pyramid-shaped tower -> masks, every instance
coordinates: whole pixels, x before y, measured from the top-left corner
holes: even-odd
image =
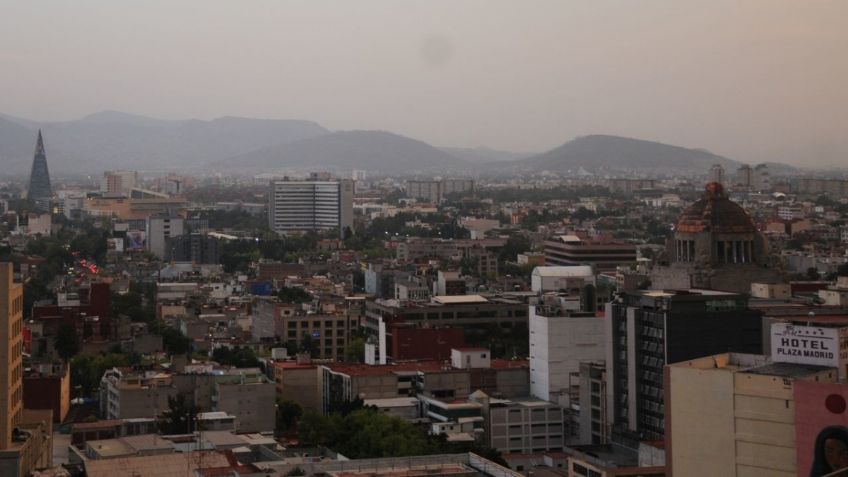
[[[49,210],[52,196],[52,192],[44,145],[41,131],[39,129],[32,167],[27,197],[28,200],[35,202],[38,208],[42,210]]]

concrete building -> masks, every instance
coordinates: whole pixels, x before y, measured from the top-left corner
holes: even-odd
[[[451,350],[451,364],[453,368],[460,369],[491,368],[491,354],[487,348],[455,348]]]
[[[412,198],[424,200],[431,203],[439,203],[442,198],[442,189],[440,181],[418,181],[410,180],[406,182],[406,196]]]
[[[339,308],[332,312],[328,311],[308,312],[299,307],[274,300],[263,299],[256,302],[251,319],[251,333],[254,340],[277,340],[281,342],[301,343],[304,337],[309,337],[314,346],[311,358],[316,359],[331,359],[335,361],[344,359],[351,333],[359,329],[361,322],[361,309],[357,307]]]
[[[22,331],[23,327],[23,284],[13,282],[13,263],[0,263],[0,384],[0,411],[0,451],[14,447],[22,438],[14,431],[21,423],[23,408],[23,387],[22,383],[23,371],[22,363],[23,343]]]
[[[127,373],[116,368],[105,372],[101,380],[100,391],[100,406],[101,416],[106,419],[123,419],[155,417],[168,408],[168,398],[174,398],[178,393],[171,376],[167,374],[148,373],[144,374]]]
[[[471,397],[471,401],[481,403],[484,420],[485,438],[484,442],[490,447],[504,453],[521,453],[528,454],[549,451],[562,451],[564,444],[563,412],[561,407],[546,401],[530,398],[497,399],[476,391]]]
[[[792,296],[790,283],[752,283],[750,293],[752,298],[784,300],[789,300]]]
[[[132,189],[136,187],[139,183],[137,171],[128,171],[119,170],[115,171],[106,171],[101,181],[101,190],[106,197],[129,197]]]
[[[407,197],[425,200],[431,203],[437,204],[441,202],[446,195],[457,193],[470,193],[474,191],[474,181],[470,179],[444,179],[440,181],[434,180],[408,180],[406,183],[406,193]]]
[[[796,401],[793,389],[799,381],[832,382],[837,381],[837,371],[833,368],[793,363],[771,362],[761,355],[725,353],[672,364],[666,368],[666,452],[670,475],[692,477],[767,475],[777,477],[793,477],[807,474],[807,468],[798,468],[796,456]]]
[[[342,238],[346,232],[352,234],[353,224],[353,199],[354,189],[353,182],[349,180],[327,181],[310,180],[302,181],[281,180],[271,182],[269,194],[269,228],[282,235],[336,229]]]
[[[725,170],[721,164],[714,164],[711,168],[709,174],[709,182],[714,182],[722,184],[726,183],[725,182]]]
[[[190,262],[198,264],[215,264],[219,263],[219,239],[213,236],[207,234],[195,233],[191,233],[175,236],[171,236],[166,239],[166,247],[165,260],[177,262]]]
[[[182,198],[152,197],[136,198],[123,198],[91,197],[86,199],[83,205],[83,209],[86,214],[97,217],[112,217],[123,220],[132,220],[145,221],[150,215],[168,213],[174,213],[181,216],[185,215],[187,208],[187,201]]]
[[[736,174],[735,181],[735,185],[743,189],[751,189],[753,182],[753,172],[752,168],[748,165],[742,165],[737,169]]]
[[[303,409],[317,411],[322,409],[318,366],[307,362],[278,361],[273,364],[274,376],[277,398],[281,400],[289,400],[298,403]]]
[[[182,394],[205,411],[220,411],[236,416],[236,429],[245,432],[257,432],[273,430],[274,420],[275,385],[256,369],[232,369],[222,372],[212,369],[210,365],[205,365],[194,373],[176,374],[151,372],[137,373],[115,368],[104,373],[100,388],[100,415],[107,419],[149,418],[157,416],[169,408],[168,399]]]
[[[605,271],[614,271],[620,265],[635,263],[637,258],[636,245],[625,243],[586,241],[575,235],[563,235],[544,242],[545,260],[546,265],[568,266],[583,265],[593,266],[596,272]]]
[[[610,437],[610,428],[609,411],[607,405],[607,391],[606,368],[604,362],[581,362],[578,374],[579,384],[578,390],[579,394],[578,401],[577,425],[575,429],[571,429],[569,434],[577,438],[577,442],[590,445],[608,444]]]
[[[184,234],[184,218],[168,213],[149,216],[146,221],[146,233],[147,247],[148,251],[161,259],[166,257],[168,249],[168,242],[171,237],[179,236]]]
[[[530,305],[529,310],[530,384],[532,396],[565,406],[569,404],[569,393],[572,383],[571,375],[579,372],[581,363],[601,361],[606,358],[605,344],[605,328],[604,319],[598,317],[593,313],[572,315],[557,307]]]
[[[52,411],[53,420],[60,423],[64,421],[70,407],[70,365],[62,362],[49,362],[47,363],[37,363],[30,365],[23,379],[23,392],[24,408],[29,409],[47,409]]]
[[[703,290],[679,290],[675,291],[637,291],[621,293],[615,300],[607,305],[606,316],[608,407],[616,432],[631,436],[637,440],[662,440],[665,430],[665,416],[663,367],[668,364],[728,351],[759,354],[763,352],[762,319],[760,313],[749,309],[747,295]]]
[[[197,417],[197,421],[199,428],[205,431],[234,430],[237,428],[236,420],[236,416],[220,411],[215,411],[211,412],[207,412],[199,413]]]
[[[270,381],[262,373],[238,373],[240,374],[223,376],[215,378],[215,409],[226,412],[236,417],[236,429],[243,433],[271,431],[275,428],[275,416],[276,388],[274,383]]]
[[[465,281],[461,276],[459,271],[453,270],[439,270],[437,274],[437,279],[434,285],[434,295],[438,296],[461,295],[465,295],[467,286]]]
[[[341,364],[327,364],[320,367],[322,410],[327,412],[344,402],[356,399],[383,399],[407,396],[426,396],[447,401],[464,400],[475,390],[481,390],[487,394],[508,397],[527,396],[529,392],[528,362],[520,360],[497,360],[490,360],[490,368],[455,368],[440,361],[422,361],[381,365]]]
[[[801,194],[818,196],[816,195],[826,194],[836,198],[843,198],[848,197],[848,179],[825,179],[803,178],[798,181],[798,193]]]
[[[754,167],[752,174],[752,181],[751,186],[754,191],[761,192],[770,192],[772,188],[770,175],[767,164],[759,164]]]
[[[585,265],[579,266],[541,266],[534,268],[531,274],[531,290],[536,293],[553,292],[566,289],[581,288],[586,285],[595,285],[595,277],[591,266]]]
[[[29,475],[33,470],[48,467],[52,461],[52,424],[53,418],[51,410],[25,410],[23,396],[23,369],[22,365],[23,347],[23,284],[13,282],[13,263],[0,263],[0,384],[0,457],[0,475],[12,477],[23,477]]]
[[[0,474],[4,477],[27,477],[33,475],[34,470],[52,468],[53,456],[53,438],[52,415],[51,410],[35,410],[23,409],[21,419],[16,435],[12,440],[11,446],[0,450]]]
[[[627,195],[631,195],[640,190],[655,189],[658,181],[651,179],[610,179],[606,181],[607,188],[608,187],[612,193],[618,193]]]

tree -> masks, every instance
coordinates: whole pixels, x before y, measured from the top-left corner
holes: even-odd
[[[196,417],[200,410],[193,401],[187,400],[185,396],[181,394],[177,394],[176,396],[168,398],[168,408],[160,417],[160,428],[163,434],[188,434],[197,429],[196,422]]]
[[[811,267],[807,269],[806,273],[806,277],[808,280],[815,281],[820,280],[821,277],[818,271],[815,267]]]
[[[184,335],[181,331],[168,326],[162,328],[159,332],[163,339],[163,346],[169,355],[180,355],[185,354],[189,351],[191,343],[190,339]]]
[[[68,361],[80,351],[80,345],[78,336],[75,328],[71,325],[66,323],[61,325],[58,330],[55,340],[54,346],[58,354],[64,361]]]
[[[78,397],[86,397],[91,396],[98,387],[105,370],[119,366],[125,366],[130,364],[129,356],[121,354],[107,354],[98,356],[78,355],[71,360],[70,370],[71,388],[79,390]]]
[[[353,337],[349,342],[347,347],[345,350],[344,360],[347,362],[360,363],[364,362],[366,339],[363,337]]]
[[[502,263],[508,261],[516,261],[518,254],[526,252],[531,249],[531,244],[527,237],[520,233],[517,233],[510,236],[505,244],[501,249],[499,255],[499,261]]]
[[[297,304],[308,302],[313,298],[311,294],[299,287],[283,287],[278,290],[277,296],[280,301],[284,303]]]
[[[212,359],[220,364],[232,366],[239,368],[259,367],[260,363],[251,349],[239,347],[232,349],[228,347],[219,347],[214,350],[212,354]]]
[[[297,403],[290,400],[277,400],[276,419],[276,424],[275,428],[277,433],[281,434],[293,428],[295,424],[299,421],[303,414],[303,408]]]

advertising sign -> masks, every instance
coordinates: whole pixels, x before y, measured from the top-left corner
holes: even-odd
[[[142,250],[146,248],[146,233],[143,231],[131,231],[127,233],[127,249],[132,250]]]
[[[848,384],[841,382],[819,382],[811,380],[796,380],[793,385],[793,394],[795,405],[795,434],[797,473],[798,477],[820,477],[842,475],[848,474]]]
[[[109,252],[120,253],[124,252],[124,238],[107,238],[107,249]]]
[[[771,330],[771,356],[774,361],[834,367],[840,367],[840,330],[836,328],[830,328],[807,326],[799,326],[788,323],[773,323]]]

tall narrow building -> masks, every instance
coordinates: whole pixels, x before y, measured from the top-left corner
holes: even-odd
[[[13,263],[0,263],[0,453],[15,446],[17,436],[14,431],[21,423],[23,407],[22,394],[22,351],[23,345],[22,334],[23,286],[19,283],[15,283],[13,279]]]
[[[27,199],[36,203],[37,207],[42,210],[49,210],[52,196],[52,192],[44,145],[41,130],[39,130],[30,177]]]

